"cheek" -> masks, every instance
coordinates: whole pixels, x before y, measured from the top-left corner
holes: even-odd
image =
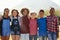
[[[14,16],[18,15],[16,14],[18,13],[13,13]]]
[[[27,15],[27,11],[24,11],[23,14]]]
[[[5,15],[8,15],[8,13],[5,13]]]
[[[27,15],[27,13],[23,13],[23,15]]]

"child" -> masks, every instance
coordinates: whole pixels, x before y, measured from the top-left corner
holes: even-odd
[[[2,40],[2,16],[0,16],[0,39]]]
[[[12,15],[11,20],[12,24],[11,28],[12,40],[20,40],[20,30],[19,19],[18,20],[19,16],[18,14],[19,14],[18,10],[14,9],[12,11]]]
[[[29,26],[30,30],[29,40],[34,40],[32,39],[37,40],[37,24],[36,13],[34,12],[32,12],[31,15]]]
[[[48,40],[57,40],[57,34],[59,37],[58,33],[59,31],[59,25],[58,27],[59,24],[58,17],[56,17],[54,13],[55,13],[55,9],[53,8],[51,8],[50,10],[50,14],[51,15],[47,16],[47,30],[48,36]]]
[[[21,40],[29,40],[29,18],[28,17],[29,13],[29,9],[25,8],[24,7],[21,11],[21,14],[24,15],[20,18],[22,19],[21,22]]]
[[[46,18],[44,16],[44,10],[40,10],[39,13],[40,18],[37,20],[39,29],[39,40],[47,40],[47,31],[46,26],[47,28],[46,23]]]
[[[7,8],[4,9],[4,14],[2,20],[2,40],[9,40],[10,34],[10,17],[8,16],[9,12],[9,9]]]

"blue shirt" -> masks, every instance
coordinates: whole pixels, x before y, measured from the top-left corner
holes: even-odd
[[[47,31],[46,26],[47,28],[46,19],[47,18],[39,18],[37,21],[39,29],[39,36],[47,36]]]

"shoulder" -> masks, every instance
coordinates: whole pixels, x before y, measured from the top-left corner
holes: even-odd
[[[46,17],[42,18],[44,19],[48,18]]]
[[[11,21],[10,15],[9,17],[8,15],[8,19]]]
[[[46,19],[50,19],[52,17],[48,16],[47,15]]]
[[[41,20],[39,19],[41,18],[37,18],[37,21]]]
[[[59,19],[56,15],[55,18],[57,21]]]
[[[59,17],[55,16],[53,17],[57,18]]]
[[[47,18],[51,17],[49,16],[45,17]]]

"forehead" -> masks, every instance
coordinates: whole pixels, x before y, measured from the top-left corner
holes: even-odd
[[[13,12],[18,12],[14,10]]]
[[[26,9],[23,11],[28,11]]]
[[[44,12],[40,12],[39,14],[44,14]]]
[[[7,9],[5,10],[3,11],[10,11]]]

